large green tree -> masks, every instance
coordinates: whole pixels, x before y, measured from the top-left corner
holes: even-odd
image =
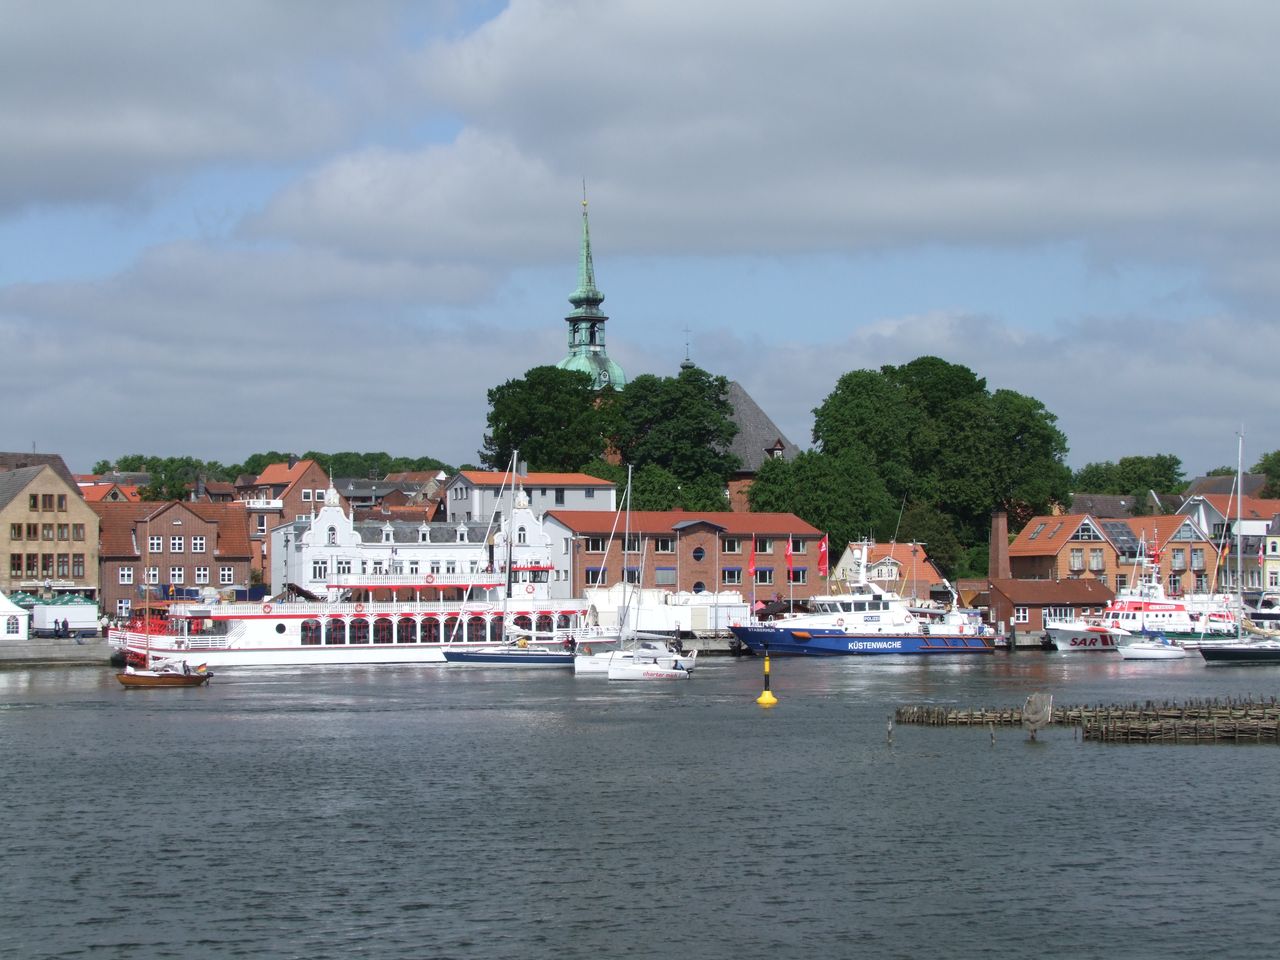
[[[1182,463],[1179,458],[1171,454],[1158,454],[1149,456],[1126,456],[1116,462],[1106,461],[1089,463],[1073,474],[1072,485],[1075,492],[1141,496],[1152,490],[1161,493],[1179,493],[1185,486]]]
[[[508,467],[514,451],[535,471],[577,471],[586,464],[603,456],[606,445],[608,412],[612,399],[612,390],[596,394],[591,376],[583,372],[563,370],[553,366],[540,366],[528,370],[523,378],[510,380],[488,391],[488,430],[479,453],[482,463],[495,470]]]
[[[1071,475],[1064,462],[1068,445],[1053,416],[1039,400],[1006,390],[988,391],[985,381],[964,367],[928,355],[901,366],[849,372],[815,411],[814,441],[822,455],[854,455],[873,469],[893,503],[914,503],[945,514],[959,543],[986,543],[991,509],[998,507],[1008,510],[1013,524],[1066,499]]]
[[[1261,496],[1269,498],[1280,498],[1280,450],[1264,454],[1252,468],[1250,472],[1264,474],[1267,478],[1266,484],[1261,492]],[[1234,468],[1230,472],[1235,473]]]
[[[623,388],[614,409],[611,424],[615,449],[623,462],[638,467],[661,466],[682,483],[716,482],[722,485],[740,463],[728,450],[737,431],[728,397],[728,380],[721,376],[714,376],[699,368],[690,365],[674,377],[638,376]]]
[[[892,536],[896,520],[895,504],[871,464],[857,450],[835,455],[809,451],[800,453],[794,460],[768,459],[761,466],[749,490],[748,495],[752,512],[790,512],[830,535],[834,562],[845,543],[867,537],[886,539]]]

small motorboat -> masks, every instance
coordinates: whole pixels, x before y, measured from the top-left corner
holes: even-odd
[[[206,685],[214,675],[202,664],[193,671],[185,661],[164,660],[152,662],[142,669],[129,666],[116,674],[117,680],[126,688],[191,687]]]
[[[1123,660],[1176,660],[1185,658],[1187,654],[1186,649],[1180,645],[1169,640],[1163,636],[1158,636],[1153,638],[1133,641],[1119,646],[1118,651]]]
[[[620,659],[608,666],[608,680],[672,680],[689,679],[690,673],[681,659],[667,660],[655,658]]]

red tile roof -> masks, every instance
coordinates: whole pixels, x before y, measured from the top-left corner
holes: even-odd
[[[1034,516],[1021,530],[1009,547],[1009,556],[1036,556],[1057,555],[1078,529],[1081,523],[1087,518],[1083,515]]]
[[[100,516],[100,553],[103,558],[139,556],[148,517],[157,525],[153,532],[158,533],[162,530],[158,522],[181,517],[184,511],[218,527],[216,542],[212,544],[212,554],[221,559],[249,559],[252,553],[247,513],[243,503],[176,502],[110,502],[90,503],[91,508]]]
[[[633,533],[653,535],[673,532],[678,527],[703,522],[722,528],[726,534],[744,537],[756,536],[775,537],[790,534],[809,537],[820,537],[822,532],[790,513],[699,512],[683,511],[633,511],[629,517],[610,511],[588,511],[554,510],[546,514],[574,532],[580,534],[607,535],[612,531],[620,538],[627,528]]]
[[[271,464],[267,466],[257,478],[256,483],[262,485],[291,484],[301,477],[309,467],[315,465],[315,461],[308,459],[297,461],[291,468],[287,462]]]
[[[91,503],[100,502],[110,495],[113,490],[118,490],[121,496],[132,502],[139,502],[138,486],[106,482],[87,485],[81,484],[79,488],[85,501]]]
[[[1078,579],[1048,580],[998,579],[990,581],[990,591],[1002,594],[1013,603],[1033,605],[1079,603],[1103,605],[1114,598],[1114,591],[1092,577]]]
[[[1257,498],[1246,496],[1241,499],[1240,513],[1244,519],[1270,519],[1280,512],[1280,500]],[[1234,520],[1237,514],[1236,498],[1234,494],[1204,494],[1199,496],[1227,519]]]

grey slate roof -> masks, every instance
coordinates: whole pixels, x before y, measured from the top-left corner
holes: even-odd
[[[1184,499],[1197,495],[1220,494],[1228,494],[1233,493],[1236,479],[1235,475],[1200,476],[1190,482],[1183,494]],[[1257,497],[1266,483],[1266,475],[1245,473],[1241,478],[1241,489],[1245,497]]]
[[[1135,498],[1127,495],[1092,494],[1072,493],[1069,513],[1075,515],[1086,514],[1102,518],[1121,518],[1134,516]]]
[[[44,468],[43,464],[7,470],[0,473],[0,508],[5,507],[21,494],[24,490]]]
[[[78,485],[74,477],[70,472],[61,456],[56,454],[49,454],[14,452],[0,452],[0,471],[7,471],[30,466],[48,465],[74,490],[78,490]]]
[[[737,381],[729,381],[727,397],[733,409],[732,419],[738,425],[738,432],[730,445],[729,452],[738,457],[741,464],[738,472],[755,474],[767,456],[767,452],[781,441],[784,459],[791,460],[800,452],[799,448],[785,437],[774,423]]]
[[[419,543],[419,532],[423,524],[417,521],[379,520],[381,521],[356,521],[352,526],[365,544],[375,544],[382,543],[382,530],[389,522],[392,528],[393,543],[402,544]],[[457,543],[457,531],[459,524],[454,522],[426,523],[430,543]],[[467,530],[467,543],[484,543],[489,524],[477,521],[463,523]]]

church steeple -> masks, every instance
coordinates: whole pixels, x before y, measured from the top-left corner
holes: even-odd
[[[582,218],[582,234],[578,286],[568,300],[575,308],[565,319],[569,325],[568,338],[569,354],[556,365],[562,369],[577,370],[591,374],[596,390],[608,386],[619,388],[625,385],[625,376],[620,366],[609,358],[605,350],[604,326],[608,318],[599,307],[605,298],[596,286],[591,248],[586,196],[584,187]]]

